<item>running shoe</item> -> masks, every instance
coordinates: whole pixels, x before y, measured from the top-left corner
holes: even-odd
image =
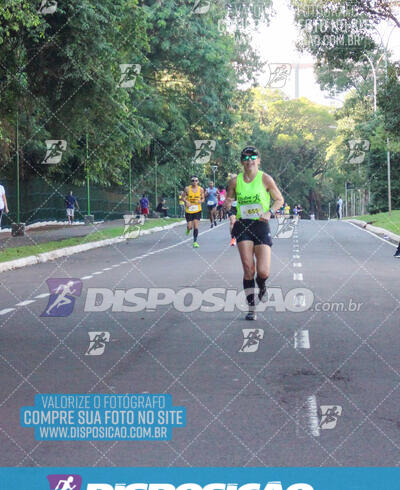
[[[193,248],[199,248],[199,244],[196,242],[193,243]]]
[[[237,240],[236,242],[236,238],[232,237],[231,240],[230,245],[232,246],[236,246]]]
[[[395,258],[399,258],[400,260],[400,248],[399,251],[398,249],[394,255]]]
[[[246,316],[245,319],[248,321],[255,321],[257,318],[256,313],[253,311],[249,311]]]
[[[186,235],[189,235],[190,234],[190,230],[188,229],[186,229]]]
[[[214,225],[212,223],[210,227],[212,229]]]
[[[214,225],[216,228],[217,224],[217,221],[214,221]]]

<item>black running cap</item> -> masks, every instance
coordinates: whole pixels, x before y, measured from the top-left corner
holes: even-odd
[[[244,156],[249,156],[254,155],[259,156],[259,152],[258,152],[257,148],[256,148],[252,146],[247,146],[249,147],[244,148],[241,153],[241,157]]]

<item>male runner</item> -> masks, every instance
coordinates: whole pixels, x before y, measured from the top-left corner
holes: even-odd
[[[258,297],[260,301],[266,292],[266,281],[270,273],[271,249],[272,244],[270,228],[268,222],[271,217],[284,203],[282,195],[271,176],[259,170],[260,160],[259,151],[254,147],[251,146],[244,148],[240,156],[243,167],[243,172],[230,180],[225,207],[230,215],[233,200],[237,199],[237,220],[234,225],[232,232],[236,238],[244,273],[243,284],[249,308],[246,320],[256,320],[254,290],[256,281],[259,289]],[[270,200],[271,196],[274,201],[273,206],[270,210]],[[258,276],[254,279],[256,270]]]
[[[198,241],[197,243],[199,220],[201,219],[201,213],[202,209],[201,205],[205,200],[204,193],[204,189],[197,184],[199,184],[199,180],[197,176],[193,176],[191,179],[191,185],[185,188],[182,194],[182,197],[185,203],[185,215],[187,223],[187,227],[186,234],[189,235],[193,226],[193,236],[194,240],[193,245],[194,249],[199,247]]]
[[[210,228],[213,228],[213,226],[217,226],[216,218],[216,214],[217,210],[216,209],[218,200],[217,199],[217,190],[214,186],[214,184],[211,180],[209,183],[209,187],[206,189],[205,198],[207,202],[207,206],[209,214],[209,217],[211,225]]]

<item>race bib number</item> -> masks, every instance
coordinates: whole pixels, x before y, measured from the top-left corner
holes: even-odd
[[[223,195],[220,196],[220,201],[223,202],[225,201],[226,197]]]
[[[259,204],[250,204],[248,205],[243,205],[240,207],[241,217],[244,219],[259,219],[260,217],[263,213],[264,212],[262,206]]]
[[[215,204],[215,202],[213,201],[208,201],[207,204],[209,206],[214,206]]]
[[[191,205],[190,207],[189,205],[188,211],[191,212],[197,212],[199,210],[199,206],[197,205]]]

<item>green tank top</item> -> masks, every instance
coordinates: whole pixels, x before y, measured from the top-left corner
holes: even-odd
[[[269,211],[270,207],[270,194],[266,189],[262,179],[263,173],[260,169],[251,183],[245,183],[243,173],[238,174],[236,187],[237,205],[237,218],[258,220],[263,213]]]

